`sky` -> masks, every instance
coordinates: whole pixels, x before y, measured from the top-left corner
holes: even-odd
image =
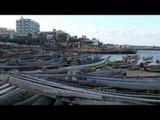
[[[95,38],[99,39],[99,41],[105,43],[103,44],[111,43],[109,44],[134,45],[139,45],[156,46],[160,46],[160,15],[4,15],[0,15],[0,27],[5,27],[16,30],[16,20],[20,19],[23,16],[24,19],[27,18],[37,21],[40,25],[40,31],[52,31],[54,27],[57,30],[62,30],[68,33],[72,36],[76,35],[79,37],[83,36],[81,35],[86,35],[89,39]]]

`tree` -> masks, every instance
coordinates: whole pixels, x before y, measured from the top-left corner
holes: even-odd
[[[58,42],[62,43],[66,42],[67,37],[67,33],[60,33],[56,34],[58,41]]]
[[[32,36],[34,36],[30,33],[28,33],[27,37],[28,39],[32,39]]]

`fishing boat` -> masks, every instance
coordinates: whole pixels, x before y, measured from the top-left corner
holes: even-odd
[[[108,65],[114,68],[126,68],[131,67],[137,65],[138,62],[140,58],[138,55],[134,55],[132,56],[126,55],[128,56],[122,56],[122,60],[110,62],[107,63]]]
[[[139,104],[147,105],[160,104],[160,100],[159,100],[158,96],[154,95],[150,95],[150,96],[146,94],[137,95],[132,93],[133,94],[126,93],[122,93],[108,92],[100,91],[103,89],[97,90],[86,87],[83,87],[82,85],[68,84],[56,81],[47,80],[29,76],[28,75],[13,73],[9,73],[7,76],[9,84],[22,88],[26,90],[29,90],[38,94],[44,95],[53,98],[60,98],[60,100],[75,104],[86,105],[90,103],[91,104],[95,105],[97,104],[106,105],[111,103],[112,105],[117,104],[121,104],[135,105]],[[51,92],[43,91],[45,90],[49,90],[53,92]]]
[[[6,58],[1,58],[0,61],[0,63],[4,63],[5,62],[9,59]]]
[[[83,74],[79,74],[77,78],[82,80],[79,82],[83,82],[83,83],[96,85],[107,86],[119,88],[131,89],[140,90],[160,90],[160,79],[159,75],[157,78],[157,76],[153,77],[154,76],[148,77],[149,76],[142,77],[136,76],[138,77],[113,77],[115,76],[111,77],[100,77],[88,75]]]
[[[144,67],[144,70],[152,72],[160,72],[160,64],[155,64],[153,65],[149,65]]]
[[[29,70],[34,69],[39,69],[47,65],[53,65],[62,63],[63,57],[61,57],[59,58],[46,61],[37,61],[31,62],[33,61],[27,62],[22,62],[21,60],[21,62],[17,60],[13,60],[8,62],[4,64],[2,64],[0,65],[0,69],[10,70],[11,69],[18,69],[22,70],[31,69]]]
[[[126,68],[134,66],[137,64],[137,60],[136,62],[128,63],[123,62],[119,61],[115,61],[117,62],[108,62],[107,64],[112,67],[115,68]]]
[[[81,64],[83,65],[77,65],[66,67],[64,68],[70,71],[79,70],[91,68],[94,68],[103,67],[107,62],[110,57],[110,56],[98,62],[89,64],[83,64],[85,65]]]

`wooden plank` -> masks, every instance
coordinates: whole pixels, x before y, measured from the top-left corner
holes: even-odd
[[[21,71],[21,73],[23,73],[30,74],[28,73],[34,74],[39,73],[43,73],[43,71],[41,70],[35,70],[33,71]]]
[[[7,83],[1,86],[0,87],[0,91],[7,88],[11,86],[11,85]]]
[[[0,91],[0,96],[4,94],[6,94],[11,91],[17,88],[16,86],[11,86],[9,87],[4,89]]]

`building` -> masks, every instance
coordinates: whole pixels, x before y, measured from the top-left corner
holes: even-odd
[[[66,40],[68,41],[72,38],[71,37],[67,32],[67,34],[66,38],[67,36]]]
[[[95,38],[94,38],[90,41],[92,41],[92,45],[97,46],[99,45],[99,40]]]
[[[73,36],[70,38],[75,40],[79,37],[78,36],[74,35],[76,36]]]
[[[29,19],[23,19],[23,17],[20,18],[22,19],[16,20],[16,27],[17,35],[22,36],[27,36],[28,34],[32,34],[32,35],[40,31],[40,27],[39,23],[33,20]]]
[[[51,45],[55,45],[57,40],[54,35],[53,32],[54,31],[46,31],[44,32],[39,32],[38,35],[39,39],[40,37],[41,44],[51,46]]]
[[[87,36],[83,35],[82,34],[82,39],[87,39]]]
[[[91,39],[87,39],[85,40],[81,38],[81,48],[97,48],[98,47],[100,43],[99,40],[95,38]]]
[[[2,27],[0,27],[0,37],[3,38],[13,39],[14,38],[15,30],[14,29],[10,29]]]

